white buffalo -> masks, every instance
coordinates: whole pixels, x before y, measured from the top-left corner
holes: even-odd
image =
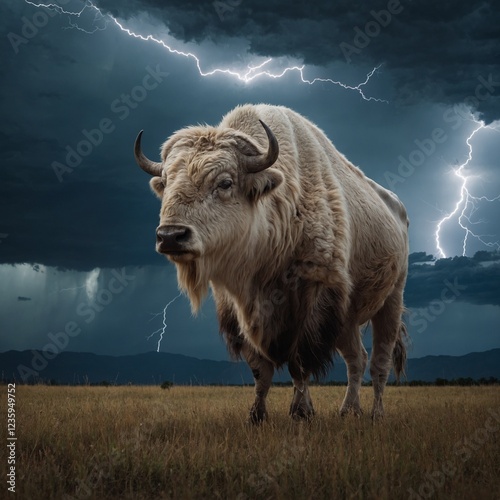
[[[257,424],[266,417],[266,399],[275,369],[287,364],[295,385],[290,414],[295,418],[310,418],[314,412],[308,386],[311,375],[318,378],[327,372],[337,351],[347,363],[348,388],[339,413],[361,413],[359,392],[368,357],[361,340],[360,326],[370,321],[374,330],[370,367],[374,391],[373,418],[383,416],[382,397],[392,363],[398,378],[404,367],[406,356],[404,341],[403,291],[407,273],[408,249],[408,220],[405,208],[395,195],[368,178],[342,155],[319,128],[302,116],[287,108],[262,104],[240,106],[228,113],[218,126],[194,126],[177,131],[163,144],[160,162],[153,162],[142,153],[140,132],[135,144],[135,158],[140,167],[152,176],[151,187],[161,200],[160,223],[156,232],[156,249],[176,265],[179,286],[188,296],[195,312],[211,286],[216,305],[220,328],[231,354],[247,361],[255,377],[256,398],[250,412],[250,419]]]

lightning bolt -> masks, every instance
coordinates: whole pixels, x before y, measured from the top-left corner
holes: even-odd
[[[92,34],[97,31],[106,29],[106,28],[110,21],[107,16],[102,14],[100,10],[89,1],[85,2],[83,8],[79,11],[66,11],[60,6],[54,3],[46,4],[39,4],[26,0],[24,1],[24,2],[37,8],[45,8],[56,12],[60,14],[68,15],[68,26],[62,29],[75,29],[83,32],[87,34]],[[87,30],[72,22],[71,17],[81,18],[81,16],[88,10],[95,10],[95,15],[92,22],[93,28],[92,30]],[[103,21],[103,26],[100,27],[95,25],[99,21]]]
[[[473,156],[473,147],[471,142],[475,136],[480,131],[486,128],[498,130],[494,125],[487,125],[482,121],[477,120],[471,113],[471,120],[477,125],[467,138],[466,143],[468,147],[468,155],[466,161],[455,169],[454,173],[461,181],[460,195],[452,212],[441,219],[436,226],[435,237],[436,244],[440,257],[445,258],[446,256],[445,252],[441,245],[441,240],[440,235],[443,225],[458,215],[457,223],[464,232],[464,236],[462,246],[462,256],[466,256],[467,245],[469,238],[475,238],[487,247],[500,249],[500,244],[498,241],[494,242],[488,242],[483,239],[486,235],[480,235],[473,232],[471,226],[485,221],[479,221],[474,222],[470,219],[478,209],[478,203],[483,202],[491,202],[500,201],[500,195],[493,198],[489,198],[485,196],[476,197],[471,194],[467,185],[470,178],[471,177],[465,174],[464,170],[472,160]]]
[[[160,352],[161,343],[167,327],[166,319],[167,311],[168,307],[183,294],[181,292],[169,302],[167,303],[162,312],[154,314],[153,319],[159,315],[163,314],[162,325],[159,329],[150,334],[147,338],[147,341],[156,334],[160,332],[160,336],[157,345],[157,352]]]
[[[33,2],[25,0],[25,2],[37,8],[43,8],[54,11],[60,14],[68,15],[68,25],[65,29],[76,29],[85,33],[90,34],[106,29],[109,24],[113,24],[130,36],[143,41],[152,42],[162,46],[170,53],[187,58],[194,61],[200,76],[207,77],[217,74],[224,74],[235,78],[245,83],[249,83],[257,78],[262,77],[277,79],[284,77],[288,72],[297,72],[302,83],[312,85],[319,82],[340,86],[345,89],[358,92],[364,100],[387,103],[387,100],[368,96],[364,93],[364,88],[369,82],[372,77],[379,69],[381,65],[374,67],[366,76],[364,81],[354,86],[329,78],[318,78],[309,79],[304,76],[305,65],[287,67],[280,72],[275,73],[261,69],[273,62],[271,57],[256,65],[248,65],[245,71],[241,72],[227,68],[217,68],[210,71],[203,70],[201,61],[194,53],[186,52],[173,48],[164,41],[151,35],[141,35],[124,26],[120,21],[110,14],[103,14],[99,8],[89,0],[84,5],[80,11],[67,11],[57,4],[52,3],[46,4]],[[75,18],[81,18],[84,12],[95,10],[94,25],[92,31],[83,28],[70,19]],[[97,22],[102,22],[102,26],[95,26]]]

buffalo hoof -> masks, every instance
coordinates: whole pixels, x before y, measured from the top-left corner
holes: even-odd
[[[315,412],[311,405],[310,407],[305,405],[297,404],[292,404],[289,413],[293,420],[300,421],[311,421],[315,414]]]
[[[350,413],[352,412],[354,416],[360,418],[363,414],[364,413],[360,406],[342,406],[339,412],[340,417],[344,418],[345,417]]]
[[[266,409],[262,405],[258,405],[254,404],[251,409],[249,415],[249,422],[254,425],[259,425],[263,423],[267,418],[267,413]]]
[[[383,420],[384,416],[384,411],[382,410],[380,410],[376,409],[378,410],[373,410],[371,416],[373,422],[375,422]]]
[[[375,401],[373,406],[371,415],[372,419],[372,421],[379,421],[383,419],[384,417],[384,408],[381,400],[379,401]]]

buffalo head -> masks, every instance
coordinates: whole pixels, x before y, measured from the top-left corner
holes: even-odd
[[[263,150],[255,138],[235,129],[207,127],[189,127],[176,133],[164,143],[161,152],[161,162],[150,161],[143,153],[141,146],[142,131],[138,134],[134,148],[135,158],[139,166],[147,173],[153,176],[150,185],[155,194],[161,199],[160,223],[156,231],[156,249],[178,265],[188,265],[201,260],[210,263],[208,279],[216,278],[217,274],[224,273],[229,265],[238,261],[240,256],[259,243],[265,229],[265,213],[259,201],[283,182],[284,176],[279,170],[270,168],[277,160],[279,153],[278,141],[265,122],[260,121],[267,138],[267,150]]]

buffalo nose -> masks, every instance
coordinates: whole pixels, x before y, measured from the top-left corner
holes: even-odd
[[[177,252],[186,251],[188,250],[185,245],[189,240],[191,235],[191,231],[187,226],[173,225],[167,225],[165,226],[159,226],[156,232],[157,246],[158,250],[162,253]]]

